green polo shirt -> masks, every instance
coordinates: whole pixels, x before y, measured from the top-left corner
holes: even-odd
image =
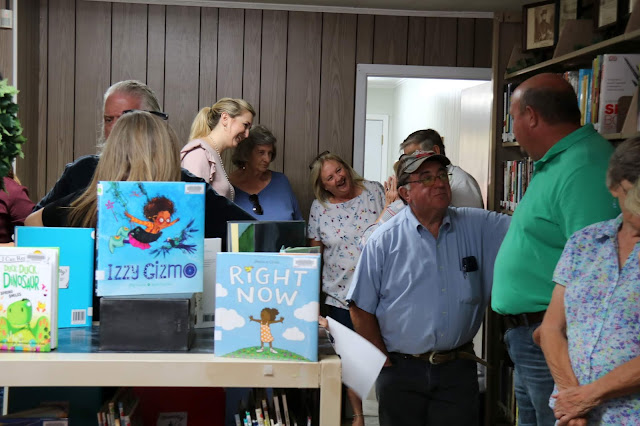
[[[616,217],[621,212],[606,186],[605,179],[609,158],[613,151],[612,145],[595,131],[592,125],[588,124],[561,139],[539,160],[535,162],[533,178],[514,214],[509,228],[496,258],[492,294],[492,310],[502,314],[514,314],[538,312],[547,309],[554,286],[552,275],[568,238],[576,231],[591,224]]]

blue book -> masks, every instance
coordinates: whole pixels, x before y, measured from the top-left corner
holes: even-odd
[[[203,292],[203,286],[205,191],[205,183],[167,182],[114,182],[104,181],[98,183],[97,261],[96,276],[98,296],[109,296]]]
[[[95,233],[93,228],[24,227],[16,227],[16,246],[21,247],[59,247],[59,280],[58,303],[58,328],[92,326],[92,311],[94,276]]]
[[[272,360],[318,361],[318,325],[319,303],[320,254],[292,255],[288,254],[239,252],[241,253],[218,253],[216,269],[216,297],[214,354],[218,356]]]

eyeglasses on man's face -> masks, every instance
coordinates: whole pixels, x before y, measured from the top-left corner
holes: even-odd
[[[122,112],[123,115],[128,113],[135,112],[140,112],[140,111],[149,113],[158,117],[165,121],[168,120],[168,114],[164,112],[159,111],[145,110],[134,109],[130,109]]]
[[[253,205],[252,210],[255,214],[259,215],[263,215],[263,209],[261,205],[260,204],[259,199],[257,194],[251,194],[250,196],[249,194],[249,199]]]
[[[430,187],[434,185],[437,179],[445,183],[450,183],[450,181],[452,174],[447,172],[442,172],[435,175],[430,175],[420,179],[411,181],[408,181],[403,184],[416,183],[421,183],[425,187]]]

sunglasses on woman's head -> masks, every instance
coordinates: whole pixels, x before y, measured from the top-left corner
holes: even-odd
[[[330,153],[330,151],[326,150],[316,156],[309,164],[309,169],[311,170],[316,162],[324,156]]]
[[[130,110],[126,110],[121,114],[127,114],[127,113],[143,111],[143,112],[147,112],[160,118],[165,121],[168,120],[168,114],[164,112],[158,111],[146,110],[132,109],[128,109]]]
[[[263,209],[261,205],[260,204],[259,199],[257,194],[251,194],[250,196],[249,194],[249,199],[253,205],[252,209],[255,214],[259,215],[263,215]]]

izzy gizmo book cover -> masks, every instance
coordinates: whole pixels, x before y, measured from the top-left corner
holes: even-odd
[[[58,283],[58,248],[38,248],[0,247],[0,270],[2,274],[2,286],[0,290],[0,351],[49,352],[57,346],[57,305]]]
[[[203,292],[204,233],[204,205],[205,183],[167,182],[121,182],[101,181],[98,185],[97,261],[96,278],[98,296],[109,296]]]
[[[276,360],[317,361],[320,265],[320,254],[291,255],[274,253],[240,253],[218,253],[216,272],[216,295],[214,355],[218,356]]]
[[[58,328],[91,326],[92,320],[95,237],[95,230],[91,228],[35,227],[28,227],[20,226],[15,229],[17,247],[59,247],[59,279],[58,302]]]

